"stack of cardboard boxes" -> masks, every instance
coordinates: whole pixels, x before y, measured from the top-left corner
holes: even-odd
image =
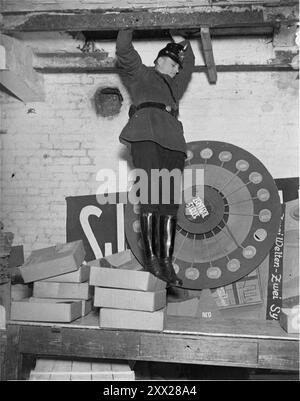
[[[130,381],[135,380],[135,374],[126,361],[112,360],[83,361],[71,360],[59,360],[47,358],[37,358],[35,368],[30,373],[29,380],[54,381],[52,380],[69,381]]]
[[[133,261],[129,260],[116,268],[105,260],[98,260],[89,262],[90,268],[90,285],[94,287],[94,306],[99,308],[99,325],[103,328],[112,328],[141,330],[162,331],[164,327],[166,308],[166,283],[160,280],[148,272],[139,270],[133,270]]]
[[[34,251],[20,268],[20,272],[25,283],[29,283],[33,282],[33,297],[28,298],[17,301],[13,301],[11,307],[11,320],[54,322],[70,322],[88,313],[92,307],[92,295],[88,280],[89,280],[89,266],[84,264],[85,252],[82,241],[81,240]]]

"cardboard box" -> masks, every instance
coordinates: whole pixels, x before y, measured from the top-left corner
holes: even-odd
[[[150,273],[145,271],[136,271],[121,269],[99,267],[91,266],[90,277],[90,285],[94,286],[115,288],[135,290],[144,291],[160,291],[166,289],[166,283],[156,277]]]
[[[121,381],[135,380],[135,373],[131,369],[127,362],[106,360],[104,362],[100,362],[69,360],[57,360],[46,358],[48,359],[37,358],[35,369],[30,372],[29,380],[40,380],[47,381],[51,380],[90,381],[102,381],[123,380]]]
[[[288,333],[292,333],[297,334],[299,333],[300,323],[300,305],[298,305],[292,308],[282,308],[279,316],[279,320],[280,326]]]
[[[240,307],[251,305],[261,304],[263,301],[261,284],[259,272],[259,269],[256,269],[248,275],[237,281],[224,287],[220,287],[216,289],[211,290],[211,293],[215,300],[218,307],[222,309]]]
[[[25,298],[29,298],[32,294],[32,290],[28,285],[20,284],[12,284],[11,287],[11,299],[15,301],[17,301]]]
[[[87,265],[81,265],[78,269],[78,270],[73,272],[64,274],[57,276],[51,277],[43,280],[41,281],[50,282],[63,282],[76,283],[80,283],[85,282],[89,280],[90,271],[90,267]]]
[[[166,305],[166,292],[165,290],[154,292],[147,292],[130,290],[107,288],[99,287],[95,287],[94,302],[94,306],[103,307],[135,310],[152,311],[158,310],[162,308]]]
[[[81,311],[82,316],[86,316],[92,309],[92,299],[87,300],[69,299],[68,298],[67,302],[73,302],[71,301],[77,302],[81,302],[82,306],[82,313]],[[62,303],[66,302],[66,299],[46,298],[42,298],[30,297],[29,300],[29,302],[48,303]]]
[[[99,326],[102,328],[129,329],[136,330],[157,331],[161,331],[164,329],[165,317],[165,308],[154,312],[139,311],[133,310],[118,309],[104,308],[100,308],[99,317]]]
[[[92,294],[92,290],[88,283],[89,282],[83,283],[66,283],[48,282],[38,281],[34,283],[33,292],[33,296],[39,298],[54,298],[71,299],[86,300],[90,299]]]
[[[139,263],[133,254],[131,250],[128,249],[111,255],[106,256],[102,258],[93,260],[87,263],[91,266],[117,268],[129,270],[143,270],[143,266]]]
[[[80,240],[64,244],[59,244],[52,247],[40,249],[32,252],[26,260],[24,265],[19,268],[19,270],[25,283],[36,281],[78,270],[84,259],[85,253],[82,240]]]
[[[20,301],[13,301],[11,305],[11,320],[29,321],[50,322],[70,322],[76,319],[81,317],[81,312],[82,306],[80,301],[74,302],[73,301],[62,303],[51,303],[47,302],[43,303],[35,303],[31,302],[27,299]]]

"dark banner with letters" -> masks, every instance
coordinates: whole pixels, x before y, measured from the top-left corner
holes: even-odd
[[[88,261],[122,251],[125,247],[124,214],[124,204],[120,203],[100,205],[97,201],[96,195],[88,195],[84,196],[66,197],[67,207],[66,238],[68,243],[82,238],[86,252],[86,256],[85,260]]]
[[[276,237],[275,242],[269,253],[269,274],[268,278],[267,299],[266,320],[278,320],[282,305],[282,295],[283,273],[283,264],[284,242],[284,232],[285,210],[285,204],[282,204],[282,212],[278,232]]]

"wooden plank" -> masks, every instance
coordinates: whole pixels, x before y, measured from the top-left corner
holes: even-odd
[[[134,4],[132,1],[120,0],[118,2],[103,0],[64,0],[59,1],[53,0],[21,0],[5,0],[1,5],[0,12],[6,13],[21,12],[59,11],[80,10],[116,9],[122,9],[133,8]],[[254,4],[259,5],[274,5],[282,3],[282,0],[213,0],[189,0],[189,7],[206,6],[213,4],[221,6],[226,5],[250,5]],[[159,0],[148,1],[150,0],[136,2],[136,5],[142,5],[146,7],[164,7],[165,5]],[[185,6],[186,2],[185,0],[168,0],[168,6],[171,7]],[[285,4],[292,4],[296,1],[285,0]]]
[[[102,330],[96,327],[87,329],[76,327],[71,328],[63,327],[55,329],[47,326],[26,326],[8,325],[11,361],[9,369],[10,377],[17,378],[18,364],[22,353],[71,357],[146,360],[202,364],[213,364],[223,366],[242,366],[246,367],[298,370],[298,354],[299,340],[297,336],[284,338],[280,333],[277,339],[267,336],[265,330],[273,335],[278,332],[274,328],[270,330],[272,325],[264,325],[265,322],[259,322],[263,328],[259,330],[254,326],[249,334],[239,334],[250,328],[253,322],[240,322],[243,327],[234,324],[230,318],[227,326],[223,324],[214,322],[202,322],[197,333],[191,331],[191,326],[179,332],[158,333],[140,332],[120,330]],[[190,319],[181,322],[187,324]],[[174,319],[180,321],[180,316]],[[259,334],[253,335],[256,330]]]
[[[264,72],[269,71],[296,71],[290,64],[277,64],[266,64],[232,65],[217,65],[216,68],[217,72],[249,72],[260,71]],[[41,73],[47,74],[70,73],[105,74],[112,74],[119,73],[119,69],[112,67],[69,67],[56,67],[48,66],[41,68],[37,67],[36,70]],[[207,73],[207,66],[195,66],[192,72],[203,73]]]
[[[11,71],[0,71],[0,83],[10,92],[17,98],[25,102],[33,102],[40,101],[44,97],[37,91],[33,91],[31,87],[30,88],[22,78]]]
[[[11,305],[11,281],[9,280],[8,282],[0,284],[0,305],[4,306],[5,310],[5,317],[3,311],[1,312],[0,323],[0,327],[2,326],[1,322],[4,316],[4,325],[6,320],[7,321],[8,321],[10,317]]]
[[[286,370],[299,370],[299,346],[297,343],[286,341],[275,341],[277,340],[269,341],[260,341],[259,346],[259,365],[265,368],[273,369]]]
[[[21,335],[20,352],[44,355],[57,355],[85,357],[100,358],[125,359],[131,354],[133,360],[139,353],[139,334],[135,332],[96,330],[74,329],[62,328],[57,332],[53,332],[52,328],[46,327],[22,326]]]
[[[204,60],[205,60],[208,71],[208,76],[209,82],[213,84],[217,82],[217,73],[214,58],[211,40],[209,28],[201,28],[201,35],[202,45],[204,56]]]
[[[294,334],[288,334],[282,329],[277,321],[265,321],[253,319],[249,321],[245,319],[225,318],[218,319],[217,321],[204,321],[198,318],[178,316],[167,316],[165,327],[162,333],[171,334],[193,335],[196,336],[203,335],[207,335],[215,337],[252,338],[262,338],[294,341],[299,344],[299,337]],[[65,329],[71,330],[73,328],[79,329],[81,334],[83,329],[86,334],[91,330],[98,330],[99,339],[107,336],[112,335],[112,338],[119,335],[125,341],[130,332],[122,330],[112,330],[106,329],[104,330],[99,328],[99,311],[93,311],[89,314],[71,323],[60,323],[58,326],[48,322],[26,322],[8,321],[7,326],[11,327],[15,326],[22,327],[22,332],[30,335],[31,329],[38,334],[48,336],[48,330],[59,337],[54,341],[61,341],[61,332]],[[140,332],[133,332],[138,337]],[[47,330],[43,331],[44,326]],[[128,359],[135,359],[133,357]]]
[[[5,366],[5,354],[6,350],[7,338],[6,330],[2,330],[0,327],[0,381],[4,381],[6,379]]]
[[[71,61],[70,59],[66,61],[62,55],[52,56],[48,57],[44,52],[43,57],[39,59],[39,53],[36,56],[34,67],[36,71],[43,74],[60,73],[82,73],[97,74],[99,73],[104,74],[119,73],[119,69],[117,68],[115,59],[110,58],[110,59],[99,61],[95,59],[91,62],[93,55],[90,55],[90,60],[86,62],[85,58],[74,56]],[[255,71],[290,71],[294,70],[291,64],[292,60],[286,58],[283,60],[272,60],[272,63],[266,64],[244,64],[222,65],[216,65],[216,72]],[[193,72],[207,72],[207,66],[194,66]]]
[[[7,345],[5,357],[5,372],[6,380],[16,380],[20,378],[21,371],[22,365],[22,355],[19,348],[20,344],[20,336],[21,328],[18,326],[13,326],[7,325]]]
[[[255,340],[245,340],[245,341],[229,339],[213,339],[208,337],[196,338],[186,338],[184,339],[177,336],[171,337],[172,336],[161,337],[146,335],[141,338],[141,356],[147,360],[159,359],[163,361],[168,361],[184,363],[190,363],[237,366],[257,366],[258,356],[258,348]]]
[[[40,101],[44,100],[43,81],[43,77],[34,70],[32,62],[33,54],[31,50],[28,46],[24,46],[22,42],[10,37],[0,34],[0,44],[5,47],[6,53],[6,70],[0,70],[0,82],[4,87],[18,98],[25,102],[30,101]]]
[[[186,335],[197,334],[224,337],[267,339],[290,340],[299,345],[299,337],[294,334],[288,334],[281,328],[278,321],[264,321],[257,319],[246,320],[244,319],[222,318],[217,320],[208,320],[204,321],[198,318],[185,317],[181,316],[168,316],[165,328],[164,333],[170,333]]]
[[[271,35],[273,32],[274,28],[271,26],[259,26],[255,27],[248,26],[250,27],[244,26],[237,26],[239,27],[216,28],[212,28],[210,29],[210,33],[212,37],[217,36],[234,36],[255,35]],[[194,38],[198,35],[193,35]]]
[[[234,6],[225,6],[221,7],[217,6],[201,7],[195,8],[192,13],[190,8],[183,7],[181,8],[147,9],[118,11],[114,12],[106,12],[102,10],[98,12],[83,11],[79,13],[73,12],[49,12],[8,14],[4,16],[1,24],[3,33],[9,33],[21,31],[101,31],[107,31],[118,30],[122,28],[131,27],[135,29],[190,29],[202,27],[234,27],[247,26],[251,27],[258,26],[278,26],[282,23],[297,23],[298,19],[298,5],[294,5],[287,7],[274,7],[240,6],[236,5]]]

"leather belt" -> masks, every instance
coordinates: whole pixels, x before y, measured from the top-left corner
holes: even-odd
[[[129,116],[130,118],[139,110],[143,108],[158,108],[169,113],[170,114],[174,117],[177,118],[178,116],[178,110],[176,109],[172,109],[171,106],[166,106],[166,105],[162,103],[152,102],[145,102],[138,105],[139,106],[131,105],[129,111]]]

